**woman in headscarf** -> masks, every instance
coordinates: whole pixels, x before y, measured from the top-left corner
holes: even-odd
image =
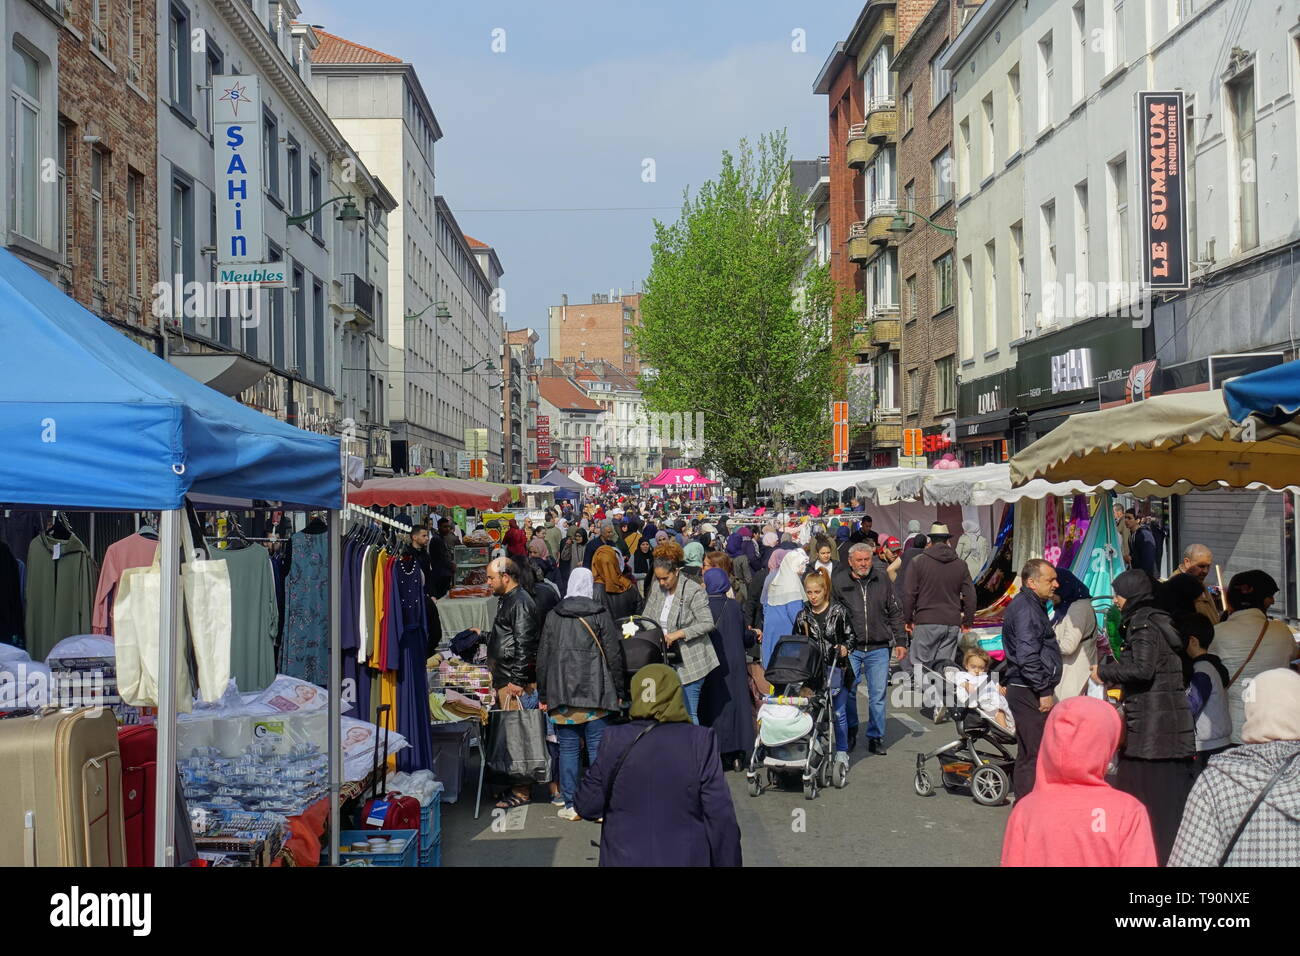
[[[671,667],[655,663],[639,670],[632,678],[630,723],[609,728],[603,737],[600,754],[579,787],[574,808],[585,820],[604,820],[600,843],[600,866],[741,866],[740,833],[730,793],[722,769],[717,736],[712,729],[690,723],[680,679]]]
[[[928,544],[928,537],[923,534],[917,534],[905,543],[901,558],[897,579],[901,587],[906,587],[907,573],[911,561],[924,551]]]
[[[777,549],[779,545],[779,537],[775,530],[765,530],[760,540],[760,547],[758,551],[759,557],[759,567],[754,570],[760,574],[767,565],[773,551]]]
[[[1195,732],[1186,690],[1185,664],[1182,640],[1167,613],[1155,605],[1152,579],[1141,569],[1129,569],[1112,582],[1116,605],[1121,609],[1121,639],[1125,647],[1120,660],[1106,661],[1092,668],[1093,679],[1122,688],[1126,735],[1118,766],[1116,786],[1138,798],[1148,808],[1160,866],[1168,860],[1194,777]]]
[[[640,613],[642,604],[641,596],[630,579],[621,571],[619,557],[614,548],[605,546],[597,550],[592,561],[592,572],[595,582],[594,596],[608,611],[615,621]]]
[[[751,573],[757,573],[763,566],[763,562],[760,558],[752,529],[743,525],[738,532],[741,537],[741,553],[749,563]]]
[[[754,576],[753,567],[750,561],[746,547],[752,550],[752,543],[738,532],[734,532],[728,539],[725,553],[729,560],[730,566],[727,570],[735,591],[733,596],[744,606],[747,600],[750,587]]]
[[[1300,866],[1300,720],[1300,674],[1282,668],[1263,671],[1249,683],[1243,695],[1245,714],[1241,744],[1211,758],[1190,792],[1170,859],[1169,866]]]
[[[705,548],[698,541],[692,540],[684,547],[684,566],[681,573],[698,583],[702,585],[703,563]]]
[[[1097,616],[1091,604],[1089,592],[1085,584],[1065,567],[1057,567],[1058,587],[1052,599],[1054,611],[1051,621],[1060,649],[1062,660],[1062,677],[1055,690],[1057,701],[1088,693],[1091,669],[1097,662]]]
[[[920,535],[921,535],[921,523],[916,518],[908,521],[907,534],[903,541],[905,551],[911,540]]]
[[[795,549],[784,554],[776,573],[770,574],[765,587],[766,593],[762,599],[764,620],[763,629],[766,638],[762,643],[762,662],[765,670],[776,645],[782,637],[795,633],[794,622],[804,603],[805,593],[802,581],[802,575],[808,564],[808,554],[801,549]]]
[[[724,766],[739,770],[743,760],[752,751],[755,733],[754,717],[746,661],[746,649],[756,643],[757,635],[745,626],[740,603],[728,594],[732,582],[723,567],[712,567],[704,572],[704,582],[714,626],[711,638],[720,664],[706,678],[700,701],[700,723],[716,731]]]
[[[582,556],[585,550],[587,542],[587,532],[577,525],[572,525],[569,530],[560,552],[560,583],[566,586],[572,569],[582,565]]]
[[[638,547],[632,558],[632,570],[635,580],[643,585],[641,589],[643,594],[648,591],[649,580],[653,575],[653,547],[657,542],[657,538],[643,536],[639,542]]]
[[[558,777],[564,805],[557,814],[571,822],[580,819],[573,805],[580,771],[580,746],[585,742],[591,763],[597,759],[607,719],[619,711],[625,668],[621,635],[603,604],[593,598],[593,576],[587,569],[579,568],[570,577],[568,592],[547,619],[541,633],[537,661],[537,682],[540,705],[554,723],[559,746]]]
[[[518,525],[515,519],[510,518],[504,537],[504,545],[507,556],[518,561],[525,561],[527,557],[527,537],[525,533]]]
[[[847,555],[849,547],[851,547],[851,539],[853,531],[848,522],[843,522],[835,530],[835,544],[837,551],[839,560],[842,564],[847,562]]]
[[[639,530],[640,524],[635,518],[625,518],[622,523],[622,537],[629,555],[635,552],[641,538],[641,534]]]
[[[1068,866],[1118,867],[1156,866],[1156,856],[1151,827],[1143,803],[1106,783],[1106,769],[1119,741],[1123,725],[1114,707],[1100,700],[1077,696],[1054,705],[1047,718],[1038,756],[1036,783],[1031,793],[1017,801],[1008,820],[1002,848],[1001,865],[1023,867]]]
[[[544,538],[535,535],[528,544],[528,562],[537,581],[547,580],[559,587],[558,563],[551,556]]]
[[[973,580],[977,578],[987,562],[989,555],[990,545],[988,539],[983,536],[979,523],[971,520],[962,521],[963,535],[957,540],[956,551],[958,559],[964,561],[968,567]]]

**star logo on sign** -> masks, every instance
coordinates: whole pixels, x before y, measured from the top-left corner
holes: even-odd
[[[247,87],[237,81],[231,88],[227,88],[219,99],[230,102],[232,107],[232,113],[237,117],[240,104],[246,102],[251,104],[251,99],[246,95]]]

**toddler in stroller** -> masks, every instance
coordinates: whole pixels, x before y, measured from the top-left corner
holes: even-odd
[[[814,800],[819,790],[833,784],[841,788],[847,783],[847,764],[834,762],[834,716],[831,698],[831,685],[835,660],[832,645],[804,634],[781,637],[765,671],[766,680],[773,685],[775,694],[765,697],[759,711],[759,731],[746,775],[750,794],[756,796],[773,784],[775,776],[797,774],[801,777],[805,798]],[[766,773],[766,785],[760,777]]]
[[[966,651],[963,656],[964,670],[957,672],[952,679],[957,688],[957,703],[962,706],[973,706],[985,717],[993,720],[1002,728],[1014,731],[1014,722],[1007,700],[997,685],[995,677],[992,673],[992,659],[985,650],[975,647]]]

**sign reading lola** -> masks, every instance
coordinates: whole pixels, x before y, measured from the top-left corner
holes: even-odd
[[[286,285],[283,264],[265,262],[266,254],[263,217],[262,112],[259,77],[255,75],[213,76],[211,99],[214,126],[215,190],[217,229],[216,247],[220,285],[271,287]]]
[[[1139,119],[1138,148],[1142,172],[1141,195],[1142,228],[1142,286],[1154,290],[1185,290],[1190,288],[1183,147],[1184,95],[1181,91],[1141,91],[1135,94]]]

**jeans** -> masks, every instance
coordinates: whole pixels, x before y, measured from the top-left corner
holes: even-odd
[[[683,685],[683,689],[686,706],[691,722],[698,725],[698,706],[705,678],[702,678],[696,681]]]
[[[869,705],[869,716],[866,737],[877,739],[884,739],[886,722],[886,694],[888,686],[890,647],[876,647],[851,651],[849,657],[855,676],[854,688],[850,691],[847,706],[847,723],[849,733],[857,733],[859,722],[856,686],[865,679],[868,687]]]
[[[606,725],[606,718],[600,718],[579,724],[554,724],[559,746],[559,772],[560,790],[567,808],[572,808],[580,771],[580,743],[585,740],[590,764],[594,764],[597,758],[601,738]]]
[[[848,708],[850,699],[855,692],[854,687],[842,684],[841,679],[841,671],[837,666],[834,670],[834,678],[831,685],[832,694],[831,699],[834,718],[834,733],[835,751],[848,753]]]

